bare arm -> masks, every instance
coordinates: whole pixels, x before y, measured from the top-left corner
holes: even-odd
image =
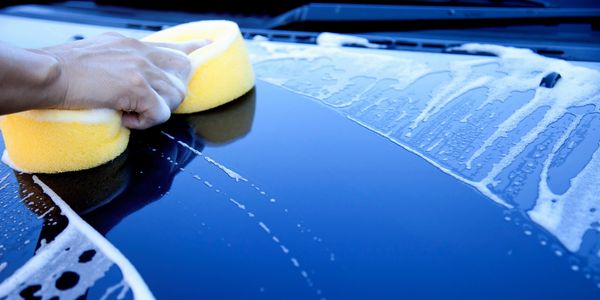
[[[51,108],[66,109],[108,108],[123,111],[123,122],[126,127],[141,129],[147,128],[167,120],[172,112],[184,98],[187,79],[191,68],[190,63],[185,53],[206,45],[206,40],[182,44],[152,44],[110,33],[93,38],[41,49],[22,49],[0,43],[0,115],[26,110]]]
[[[0,43],[0,92],[0,114],[5,114],[38,108],[51,108],[60,106],[65,94],[56,86],[61,72],[59,64],[57,60],[51,56],[42,54],[34,50],[28,50],[14,47]]]

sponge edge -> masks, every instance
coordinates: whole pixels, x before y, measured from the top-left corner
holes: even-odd
[[[160,42],[183,42],[200,39],[209,39],[212,43],[189,54],[193,69],[188,85],[188,92],[182,104],[176,109],[174,113],[192,113],[210,109],[236,99],[252,89],[255,80],[251,63],[238,26],[234,22],[219,20],[213,21],[201,21],[179,25],[145,37],[143,41]]]
[[[0,126],[6,147],[2,160],[16,170],[29,173],[55,173],[88,169],[98,166],[114,159],[126,149],[129,139],[129,130],[122,126],[120,113],[112,110],[104,109],[69,111],[61,110],[38,110],[6,115],[0,119]]]

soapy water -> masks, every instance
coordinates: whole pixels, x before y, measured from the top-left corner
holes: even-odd
[[[598,111],[600,76],[596,70],[571,65],[567,62],[540,57],[526,50],[484,45],[466,45],[465,50],[496,53],[500,58],[463,58],[445,62],[435,61],[427,62],[391,55],[358,53],[346,50],[261,42],[249,44],[258,78],[312,98],[334,109],[351,120],[372,130],[425,159],[448,174],[476,188],[491,199],[507,208],[507,222],[526,216],[555,237],[571,252],[584,252],[598,258],[600,248],[597,236],[600,221],[597,213],[600,172],[600,154],[598,150],[600,115]],[[87,289],[111,268],[117,266],[123,274],[123,280],[105,290],[104,298],[115,295],[119,300],[129,293],[151,297],[151,293],[137,272],[119,252],[95,231],[76,221],[78,217],[68,213],[70,208],[61,206],[60,198],[37,178],[37,183],[69,218],[69,225],[51,242],[40,248],[37,254],[0,285],[0,296],[17,295],[16,281],[22,286],[35,286],[35,282],[47,283],[32,292],[43,295],[60,294],[67,298]],[[257,217],[244,202],[229,196],[226,192],[196,174],[189,173],[203,186],[221,194],[267,234],[311,287],[315,285],[299,260],[269,225]],[[241,182],[256,190],[257,195],[272,204],[281,203],[243,176],[167,133],[162,133],[220,170],[236,183]],[[68,269],[74,269],[81,277],[76,288],[64,292],[52,290],[57,276]],[[95,272],[79,270],[74,262],[84,251],[95,251],[92,262]],[[563,77],[553,89],[539,88],[539,81],[549,72],[558,72]],[[45,207],[35,212],[38,219],[48,220],[48,215],[57,214],[58,208]],[[0,191],[8,187],[8,173],[0,177]],[[574,272],[586,267],[583,261],[572,265]],[[563,248],[552,246],[557,256],[563,256]],[[525,228],[524,235],[535,235],[535,229]],[[0,273],[7,268],[8,261],[0,262]],[[31,193],[21,197],[20,201],[28,201]],[[540,244],[546,247],[548,240],[541,237]],[[335,262],[335,254],[331,252],[328,259]],[[26,245],[31,240],[23,237],[21,242]],[[304,232],[305,226],[298,223],[298,229]],[[318,296],[322,291],[315,288]]]
[[[224,199],[228,201],[243,212],[245,212],[247,217],[261,229],[281,251],[283,255],[289,256],[291,264],[294,268],[297,268],[299,273],[309,287],[315,290],[316,295],[321,299],[326,299],[323,295],[323,291],[315,286],[315,283],[307,271],[303,269],[297,257],[293,256],[293,251],[283,242],[281,237],[277,236],[273,230],[263,221],[259,220],[256,212],[252,211],[245,203],[238,199],[234,198],[225,191],[214,184],[205,180],[200,175],[191,173],[184,168],[181,172],[186,173],[199,182],[205,187],[220,195]],[[162,135],[188,150],[220,170],[236,183],[240,181],[256,192],[257,197],[266,200],[272,205],[276,204],[276,199],[271,197],[268,193],[250,180],[213,159],[191,145],[183,141],[179,140],[167,132],[161,131]],[[306,229],[310,232],[311,230],[297,224],[296,228],[300,233],[304,233]],[[174,163],[172,158],[166,156],[162,153],[158,154],[171,163]],[[322,239],[314,236],[313,241],[321,243]],[[325,249],[330,257],[335,257],[335,254]],[[288,208],[283,208],[283,213],[289,213]]]
[[[122,281],[105,288],[102,298],[113,298],[122,299],[130,294],[136,299],[152,299],[152,294],[140,275],[123,255],[103,237],[84,221],[48,186],[36,176],[32,176],[34,182],[42,191],[31,191],[21,190],[21,197],[16,193],[12,202],[30,201],[29,197],[36,197],[38,201],[44,197],[51,199],[50,204],[33,201],[29,204],[41,207],[29,207],[29,211],[36,214],[35,220],[43,219],[52,222],[49,227],[58,226],[55,219],[61,216],[69,222],[53,240],[40,246],[35,255],[25,262],[0,284],[0,297],[17,298],[21,295],[43,296],[43,297],[56,295],[66,298],[74,298],[85,293],[112,268],[117,268],[123,276]],[[299,257],[294,255],[294,251],[284,243],[281,236],[276,235],[276,230],[272,230],[267,223],[258,219],[258,215],[240,200],[234,198],[215,184],[207,181],[199,175],[190,172],[181,167],[180,172],[191,176],[199,181],[201,186],[209,189],[226,199],[245,214],[251,222],[267,234],[269,238],[282,253],[290,258],[290,266],[298,269],[298,274],[315,293],[319,299],[324,299],[322,290],[317,288],[309,273],[300,262]],[[194,154],[229,178],[233,184],[243,183],[256,193],[256,197],[271,205],[275,205],[276,200],[254,183],[188,144],[163,131],[160,133],[177,145]],[[62,278],[66,273],[76,277],[74,286],[63,290],[56,288],[57,278]],[[151,146],[147,145],[154,154],[174,165],[178,164],[175,159]],[[0,178],[0,184],[12,191],[18,191],[9,185],[10,172]],[[89,262],[81,263],[81,256],[85,253],[94,253]],[[29,240],[37,239],[35,232]],[[299,232],[304,232],[305,228],[298,227]],[[285,207],[283,213],[289,212]],[[328,252],[329,257],[335,255]],[[323,242],[319,237],[318,243]]]
[[[304,95],[330,107],[349,119],[375,132],[426,160],[444,172],[474,187],[492,200],[510,210],[520,212],[559,240],[567,250],[574,253],[581,251],[582,243],[595,250],[591,259],[598,261],[600,241],[593,232],[599,231],[600,183],[600,72],[561,60],[543,57],[528,50],[491,45],[467,44],[459,48],[468,52],[488,52],[498,57],[481,57],[437,54],[428,54],[430,61],[411,59],[415,54],[373,50],[368,53],[361,50],[255,41],[248,44],[258,78],[296,93]],[[539,87],[543,77],[552,72],[558,72],[562,77],[553,88]]]
[[[38,178],[34,175],[31,183],[38,186],[16,186],[10,170],[1,180],[7,183],[14,196],[7,200],[7,193],[2,194],[3,211],[10,215],[5,219],[12,219],[16,224],[6,224],[1,229],[4,242],[0,250],[0,258],[4,267],[1,273],[10,267],[10,275],[0,283],[0,298],[14,299],[57,296],[62,299],[74,299],[89,292],[110,271],[120,271],[123,279],[119,290],[114,290],[117,299],[122,299],[130,292],[134,297],[152,299],[152,295],[135,269],[123,255],[103,237],[80,218],[66,203]],[[19,264],[22,259],[13,255],[23,253],[28,254],[34,249],[35,255]],[[58,231],[54,237],[52,231]]]
[[[34,174],[33,179],[36,184],[41,187],[44,193],[51,198],[54,203],[59,207],[64,215],[68,218],[69,222],[68,229],[71,225],[87,238],[109,259],[118,266],[122,273],[124,281],[132,290],[134,298],[139,299],[154,299],[153,295],[141,276],[135,268],[124,255],[96,230],[87,223],[62,200],[55,192],[36,176]],[[32,259],[35,259],[39,256],[37,255]]]
[[[55,237],[47,243],[44,239],[33,257],[26,259],[21,265],[0,253],[0,259],[8,259],[0,265],[1,271],[5,269],[8,263],[18,265],[0,285],[0,297],[17,298],[24,295],[48,297],[56,295],[62,298],[75,298],[86,293],[112,269],[118,269],[122,275],[122,280],[104,288],[101,299],[112,298],[122,299],[129,295],[136,299],[152,299],[153,295],[140,275],[126,258],[100,234],[76,214],[52,189],[36,176],[32,176],[32,185],[36,185],[38,190],[27,191],[25,187],[16,188],[10,184],[14,176],[9,172],[0,177],[0,190],[16,192],[7,205],[11,203],[17,206],[6,210],[13,214],[16,208],[22,207],[21,203],[27,202],[25,211],[36,215],[32,219],[44,222],[43,226],[57,232]],[[179,173],[187,174],[199,181],[199,187],[204,187],[216,193],[242,211],[247,218],[266,234],[283,255],[288,256],[290,267],[298,269],[298,275],[314,292],[319,299],[324,299],[322,290],[316,287],[311,276],[294,250],[284,243],[284,237],[277,235],[276,227],[271,227],[264,221],[259,219],[259,215],[246,204],[215,184],[184,168],[185,164],[180,166],[178,160],[150,144],[146,144],[149,152],[179,169]],[[181,147],[192,155],[202,158],[203,162],[213,167],[216,173],[229,179],[232,184],[243,184],[257,195],[250,200],[259,200],[276,210],[280,203],[256,184],[190,145],[162,130],[161,135],[170,140],[174,147]],[[39,233],[34,230],[24,241],[17,239],[10,244],[27,243],[38,239]],[[57,288],[58,281],[64,277],[70,279],[69,287],[62,289]],[[88,262],[82,263],[81,258],[86,253],[94,253]],[[32,224],[31,229],[40,228],[42,224]],[[296,229],[301,233],[308,229],[304,226]],[[20,223],[9,227],[15,229],[22,227]],[[29,175],[22,175],[18,185]],[[289,213],[288,208],[283,208],[282,213]],[[61,229],[61,217],[66,225]],[[12,241],[14,237],[4,236]],[[15,251],[26,254],[29,251]],[[334,256],[330,251],[325,255]],[[317,242],[322,246],[320,237]]]

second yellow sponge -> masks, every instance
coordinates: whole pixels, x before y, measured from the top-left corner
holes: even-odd
[[[183,42],[201,39],[209,39],[211,43],[189,54],[193,69],[188,85],[188,91],[186,97],[180,106],[176,109],[174,113],[192,113],[207,110],[218,106],[240,97],[254,87],[254,75],[247,51],[238,26],[233,22],[221,20],[212,20],[188,23],[169,28],[147,36],[142,40],[153,42]]]

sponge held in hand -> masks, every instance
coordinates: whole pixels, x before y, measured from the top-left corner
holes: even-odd
[[[207,110],[231,101],[241,96],[254,87],[254,75],[247,51],[238,26],[233,22],[221,20],[213,20],[188,23],[172,27],[147,36],[142,40],[152,42],[184,42],[202,39],[209,39],[211,43],[188,54],[193,68],[188,85],[188,91],[185,99],[174,113],[192,113]]]
[[[126,149],[129,139],[129,130],[121,125],[121,113],[113,110],[105,109],[88,110],[35,110],[12,114],[4,116],[0,119],[0,126],[6,147],[2,160],[14,169],[29,173],[56,173],[81,170],[95,167],[112,160],[118,156]]]

